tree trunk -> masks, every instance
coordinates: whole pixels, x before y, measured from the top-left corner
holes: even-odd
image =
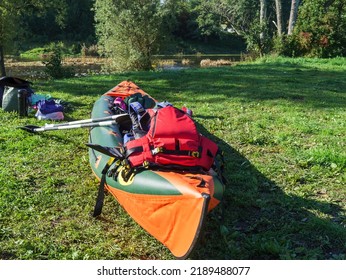
[[[260,41],[259,42],[259,50],[261,58],[263,56],[266,42],[265,42],[266,37],[267,33],[266,35],[267,13],[267,0],[260,0],[260,31],[261,29],[259,36]]]
[[[266,20],[267,3],[267,1],[265,0],[260,0],[260,24],[264,24]]]
[[[280,38],[282,35],[282,0],[275,0],[276,9],[276,13],[277,23],[276,21],[277,33]]]
[[[265,24],[266,24],[266,17],[267,5],[267,1],[265,0],[260,0],[260,25],[262,30]],[[261,42],[263,40],[265,36],[264,32],[261,32],[260,34],[260,38]]]
[[[3,48],[0,44],[0,68],[1,76],[6,76],[5,66],[4,61],[4,57]]]
[[[298,8],[300,1],[298,0],[292,0],[291,2],[291,6],[289,22],[288,29],[288,35],[290,35],[294,32],[293,31],[295,24],[297,18]]]

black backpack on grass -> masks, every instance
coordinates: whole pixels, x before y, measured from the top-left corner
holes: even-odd
[[[20,115],[25,115],[25,111],[27,110],[27,103],[28,105],[27,99],[33,92],[30,86],[32,83],[23,79],[14,77],[9,77],[5,76],[0,78],[0,105],[3,110],[9,112],[13,111],[22,114]]]

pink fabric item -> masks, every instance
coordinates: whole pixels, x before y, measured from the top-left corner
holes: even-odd
[[[127,110],[126,104],[125,103],[121,97],[117,97],[116,99],[115,97],[114,104],[114,105],[119,107],[120,108],[125,111]]]

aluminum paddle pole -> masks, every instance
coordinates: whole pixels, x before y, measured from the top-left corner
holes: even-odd
[[[43,126],[43,127],[36,126],[32,125],[28,125],[23,127],[19,127],[19,128],[33,133],[40,132],[58,130],[72,129],[81,128],[93,127],[110,126],[118,123],[117,122],[116,120],[110,120],[112,121],[94,122],[90,123],[86,123],[62,126],[48,127]]]
[[[120,119],[124,119],[128,118],[128,114],[127,113],[123,113],[125,114],[114,115],[106,117],[92,119],[88,119],[73,121],[65,123],[51,124],[45,124],[44,128],[45,127],[58,127],[63,126],[80,124],[89,123],[93,123],[111,120],[116,120],[119,122]]]

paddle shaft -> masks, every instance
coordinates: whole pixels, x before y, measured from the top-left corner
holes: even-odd
[[[113,120],[110,121],[96,122],[87,123],[75,124],[63,126],[45,127],[34,128],[33,131],[34,132],[39,132],[57,130],[74,129],[78,128],[95,127],[108,126],[112,125],[117,124],[117,121]]]
[[[111,120],[115,120],[128,115],[126,112],[125,114],[115,115],[106,117],[91,119],[80,120],[57,124],[47,124],[43,127],[47,128],[50,127],[55,127],[68,126],[80,124],[93,123],[106,121]]]

